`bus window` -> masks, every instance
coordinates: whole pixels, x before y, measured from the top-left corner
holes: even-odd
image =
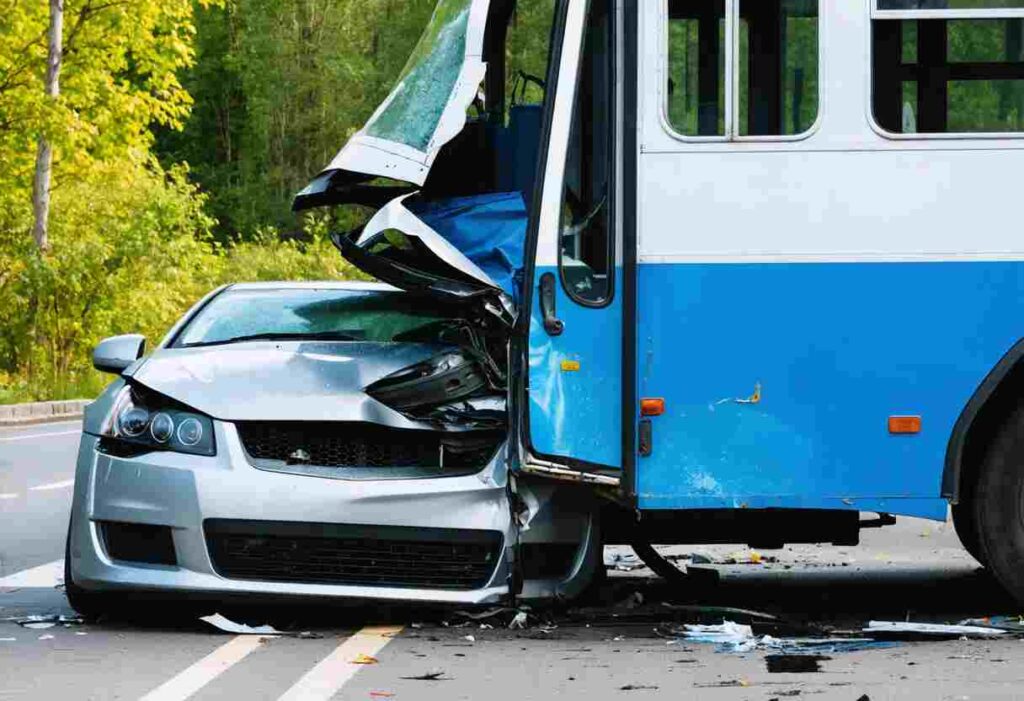
[[[724,0],[671,0],[669,5],[668,74],[668,117],[674,129],[685,136],[725,137],[727,124],[736,124],[729,132],[738,136],[791,136],[806,133],[818,117],[819,27],[819,0],[738,0],[738,26],[726,16]],[[733,74],[738,82],[738,103],[728,115],[725,62],[730,35],[735,37],[738,61]]]
[[[595,0],[591,4],[584,43],[565,172],[561,208],[560,241],[562,281],[569,295],[582,304],[594,306],[606,304],[612,297],[613,245],[611,210],[613,154],[613,55],[611,19],[608,13],[611,1]]]
[[[726,29],[724,0],[673,0],[669,3],[668,84],[668,111],[670,123],[677,132],[690,136],[721,136],[725,134],[725,71]]]
[[[876,19],[873,24],[873,109],[876,122],[886,131],[901,134],[968,133],[1003,133],[1024,131],[1024,18],[1001,19]],[[916,7],[921,0],[879,0],[879,9]]]
[[[739,51],[740,59],[738,69],[740,84],[738,134],[752,136],[801,134],[809,130],[817,119],[819,103],[818,93],[819,33],[818,0],[740,0]]]

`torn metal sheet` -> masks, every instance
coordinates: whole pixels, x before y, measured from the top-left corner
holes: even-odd
[[[498,319],[508,328],[514,321],[526,240],[527,211],[519,193],[499,193],[431,202],[414,201],[413,195],[398,198],[381,208],[362,229],[345,235],[335,234],[331,238],[344,257],[361,270],[403,290],[429,295],[448,303],[474,304],[481,312]]]
[[[427,27],[392,91],[360,131],[354,135],[314,181],[296,197],[294,208],[301,209],[318,204],[335,179],[351,178],[351,174],[384,177],[423,186],[441,148],[464,129],[470,107],[486,74],[486,65],[483,60],[484,37],[490,4],[490,0],[440,0]]]

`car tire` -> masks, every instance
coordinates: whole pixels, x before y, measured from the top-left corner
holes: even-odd
[[[64,588],[66,597],[71,608],[84,618],[89,619],[96,619],[112,612],[113,606],[110,595],[86,590],[77,585],[74,581],[71,564],[71,539],[72,527],[70,523],[66,540],[64,566]]]
[[[977,529],[978,542],[983,560],[998,582],[1019,602],[1024,604],[1024,405],[1017,408],[999,431],[982,464],[973,500],[974,523]]]

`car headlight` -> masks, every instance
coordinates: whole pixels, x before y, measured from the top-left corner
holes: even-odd
[[[142,450],[167,451],[207,456],[216,455],[212,420],[208,417],[189,410],[165,398],[144,393],[137,388],[127,386],[120,393],[101,431],[101,436]]]

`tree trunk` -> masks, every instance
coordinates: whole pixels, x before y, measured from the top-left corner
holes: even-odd
[[[33,200],[34,220],[33,235],[38,248],[44,252],[49,249],[48,232],[48,221],[50,202],[52,157],[52,146],[44,135],[40,135],[38,143],[35,176],[33,186]],[[64,0],[50,0],[50,18],[47,69],[45,87],[47,96],[52,100],[56,100],[59,95],[59,80],[63,49],[62,45]]]

